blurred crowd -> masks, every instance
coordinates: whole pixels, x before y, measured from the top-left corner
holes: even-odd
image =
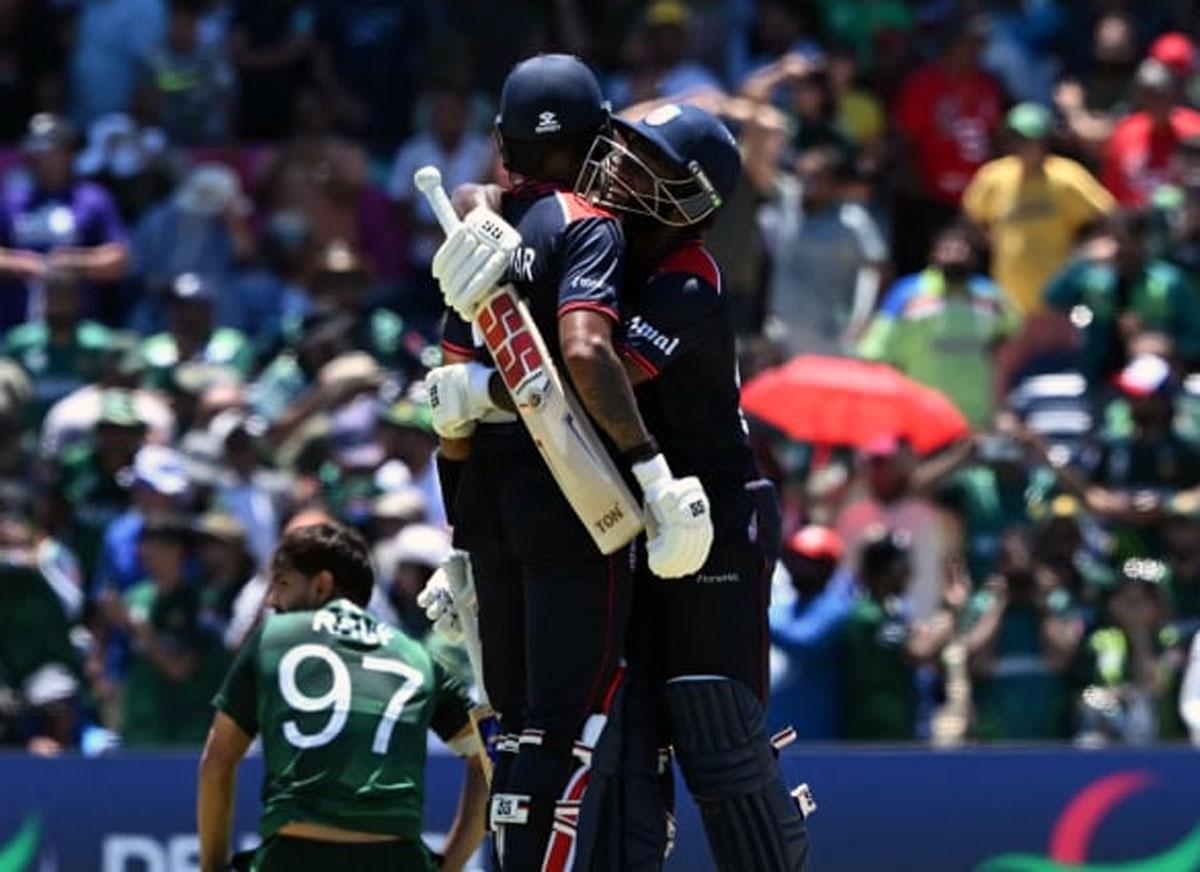
[[[772,723],[815,741],[1071,740],[1094,744],[1200,738],[1200,377],[1200,14],[1189,0],[539,0],[0,0],[0,743],[40,751],[199,744],[216,682],[263,610],[266,562],[282,530],[328,516],[365,532],[374,549],[379,586],[373,605],[466,674],[466,657],[432,635],[414,596],[451,547],[432,459],[436,443],[420,378],[438,360],[439,298],[428,268],[441,231],[411,181],[415,167],[439,164],[448,184],[506,180],[488,133],[499,83],[513,62],[541,49],[576,52],[597,68],[615,110],[642,115],[663,101],[689,100],[721,115],[740,139],[746,174],[709,236],[736,316],[746,383],[802,354],[885,363],[950,400],[970,434],[927,450],[901,431],[817,444],[750,416],[756,453],[783,495],[785,526],[771,614]]]

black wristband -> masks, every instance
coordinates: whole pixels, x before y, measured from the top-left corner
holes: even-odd
[[[447,459],[439,450],[436,456],[437,472],[444,506],[447,519],[451,526],[455,525],[454,510],[462,469],[464,465],[463,461]]]
[[[624,455],[628,462],[632,465],[648,461],[660,453],[660,448],[652,435],[644,442],[625,452]]]

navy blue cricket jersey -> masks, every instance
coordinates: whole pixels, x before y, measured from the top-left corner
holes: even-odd
[[[713,505],[714,523],[719,526],[732,494],[740,501],[745,482],[757,477],[739,404],[740,391],[734,330],[728,297],[723,293],[720,268],[698,239],[683,244],[665,257],[645,280],[631,283],[625,292],[620,352],[651,377],[636,388],[638,404],[649,431],[654,434],[675,476],[696,475],[702,481]]]
[[[502,283],[511,283],[526,302],[548,349],[562,373],[562,361],[557,339],[559,317],[575,309],[591,309],[619,322],[618,288],[623,274],[624,240],[620,224],[610,212],[591,204],[568,190],[545,184],[525,184],[504,195],[500,214],[521,233],[522,245],[514,252]],[[443,329],[442,349],[471,356],[487,365],[495,365],[483,343],[481,335],[452,311],[448,311]]]

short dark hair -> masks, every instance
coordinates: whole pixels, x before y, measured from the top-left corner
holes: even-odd
[[[318,523],[297,528],[287,533],[280,542],[272,558],[271,572],[295,571],[309,579],[327,570],[333,578],[335,590],[359,606],[366,606],[371,596],[374,585],[374,577],[367,544],[360,534],[348,528],[329,523]]]

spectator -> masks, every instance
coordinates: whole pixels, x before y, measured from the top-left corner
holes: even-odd
[[[1104,231],[1085,246],[1080,258],[1069,265],[1048,284],[1045,297],[1046,306],[1068,316],[1084,335],[1078,367],[1093,386],[1119,370],[1125,361],[1126,343],[1143,330],[1157,331],[1169,337],[1180,355],[1187,361],[1200,361],[1200,303],[1183,274],[1175,266],[1151,256],[1147,249],[1149,229],[1148,217],[1139,213],[1118,213],[1108,223]]]
[[[913,8],[902,0],[857,0],[852,5],[834,0],[817,0],[815,5],[819,9],[824,28],[833,43],[852,47],[860,61],[865,64],[879,65],[887,51],[885,47],[887,43],[905,42],[916,24]]]
[[[215,416],[208,428],[221,448],[226,475],[220,478],[213,497],[214,506],[236,519],[242,528],[245,543],[260,570],[266,568],[277,541],[282,518],[286,511],[287,481],[263,465],[259,452],[259,437],[255,435],[256,427],[241,411],[232,409]]]
[[[285,301],[284,333],[294,335],[299,331],[303,316],[318,312],[342,318],[348,341],[356,347],[367,350],[381,363],[403,369],[412,369],[413,351],[408,347],[405,321],[391,309],[381,305],[371,273],[355,249],[344,241],[336,240],[318,252],[310,273],[305,296]]]
[[[253,254],[254,238],[247,221],[249,206],[243,195],[237,175],[222,164],[202,164],[191,171],[172,197],[146,214],[135,229],[133,241],[135,272],[148,292],[131,313],[130,326],[146,335],[162,329],[164,322],[164,302],[161,292],[182,273],[193,273],[206,280],[211,289],[223,291],[222,298],[226,297],[237,266]]]
[[[305,0],[233,0],[231,16],[230,55],[237,69],[238,111],[237,131],[240,138],[248,141],[279,140],[288,132],[292,107],[301,84],[311,73],[315,54],[316,4]]]
[[[916,739],[918,715],[917,666],[934,663],[953,636],[956,612],[961,606],[965,591],[947,591],[946,606],[924,621],[915,621],[903,602],[913,574],[909,542],[905,536],[877,527],[864,537],[859,562],[858,578],[863,594],[855,603],[844,625],[845,652],[845,737],[854,741],[902,741]]]
[[[753,11],[753,30],[744,42],[752,45],[738,44],[734,50],[735,58],[731,72],[733,81],[737,83],[775,61],[789,54],[794,54],[809,60],[818,58],[824,53],[821,45],[813,39],[807,12],[786,0],[762,0]],[[748,56],[751,48],[756,49],[754,56]]]
[[[7,280],[0,288],[4,302],[0,306],[0,327],[12,327],[41,311],[40,286],[47,269],[75,272],[86,283],[86,313],[95,317],[107,313],[109,301],[101,298],[101,283],[113,284],[124,277],[129,261],[124,229],[109,193],[94,184],[75,179],[72,172],[73,131],[60,117],[41,113],[30,120],[23,146],[31,173],[31,184],[10,186],[5,193],[0,218],[0,272]]]
[[[1094,626],[1099,618],[1103,597],[1115,585],[1116,573],[1108,561],[1103,538],[1097,536],[1094,522],[1079,499],[1070,494],[1060,494],[1049,501],[1031,506],[1031,514],[1037,522],[1033,530],[1034,557],[1038,564],[1049,568],[1057,577],[1071,598],[1077,611],[1088,627]]]
[[[84,129],[104,114],[130,111],[139,80],[155,47],[160,45],[166,32],[167,6],[160,0],[99,0],[80,4],[73,47],[69,62],[69,102],[71,120]]]
[[[968,661],[975,680],[976,734],[983,740],[1043,740],[1064,738],[1068,735],[1069,716],[1067,672],[1073,662],[1082,630],[1081,622],[1073,615],[1070,597],[1053,571],[1034,562],[1028,535],[1011,531],[1002,539],[997,572],[970,600],[965,618]]]
[[[192,542],[191,529],[185,519],[166,517],[149,520],[138,535],[138,547],[147,577],[126,591],[122,604],[109,607],[114,622],[131,634],[133,650],[125,686],[121,733],[127,747],[199,746],[207,733],[211,712],[211,698],[221,684],[226,660],[218,635],[201,624],[200,593],[187,582],[186,574]]]
[[[434,457],[437,442],[427,404],[406,398],[395,403],[384,411],[379,418],[378,439],[384,450],[385,458],[401,461],[410,471],[413,485],[423,494],[429,523],[444,528],[447,523]]]
[[[130,392],[111,388],[102,397],[100,415],[90,439],[74,444],[57,457],[52,493],[57,505],[55,515],[61,520],[64,539],[69,543],[81,561],[85,578],[90,583],[95,579],[106,529],[129,508],[132,496],[126,477],[145,439],[146,427],[137,415]]]
[[[830,82],[837,99],[837,127],[860,154],[870,156],[873,164],[884,143],[887,130],[886,112],[878,95],[863,81],[857,59],[852,52],[835,50],[829,57],[829,70]]]
[[[407,526],[426,522],[427,513],[424,496],[420,490],[408,484],[387,490],[375,499],[372,509],[372,520],[370,541],[378,543],[393,538]]]
[[[221,47],[202,43],[199,32],[200,21],[208,0],[167,0],[169,10],[165,40],[150,54],[144,92],[149,108],[148,114],[175,144],[192,147],[224,143],[229,131],[233,92],[233,73]]]
[[[934,615],[941,600],[947,556],[957,549],[940,513],[930,502],[915,493],[913,487],[914,459],[908,444],[893,435],[879,439],[862,450],[859,457],[868,494],[844,507],[837,518],[836,529],[850,555],[856,555],[869,532],[880,527],[891,529],[905,537],[912,546],[911,583],[905,585],[907,610],[914,620],[923,621]]]
[[[787,111],[793,128],[792,145],[798,151],[823,147],[834,147],[848,160],[853,157],[853,146],[837,125],[837,101],[830,78],[828,64],[823,58],[814,59],[795,54],[788,54],[752,75],[743,86],[742,95],[758,103],[776,102]]]
[[[367,154],[357,143],[331,135],[330,130],[318,125],[317,129],[303,131],[282,148],[266,169],[259,183],[259,204],[268,213],[293,212],[304,216],[315,250],[322,251],[332,244],[341,241],[361,253],[376,276],[392,284],[406,280],[406,248],[385,195],[371,184],[370,163]],[[319,96],[306,93],[301,96],[318,103],[312,110],[318,114],[326,110]]]
[[[0,346],[0,354],[14,360],[26,370],[34,384],[34,400],[30,421],[39,425],[50,407],[70,393],[97,379],[101,357],[109,342],[109,330],[102,325],[83,318],[83,291],[77,278],[69,272],[51,271],[45,274],[43,281],[45,304],[44,318],[14,328],[5,335]]]
[[[1020,319],[1001,289],[985,276],[973,273],[974,254],[968,229],[960,224],[940,231],[934,243],[928,268],[900,279],[889,291],[857,349],[863,358],[889,363],[913,379],[941,391],[954,402],[974,427],[987,427],[995,409],[995,354],[1002,343],[1015,332]]]
[[[375,553],[378,576],[377,586],[395,617],[396,625],[412,638],[425,640],[430,636],[431,624],[415,600],[428,579],[449,555],[451,547],[449,536],[444,529],[423,524],[414,524],[401,531],[396,537],[381,544]]]
[[[992,255],[992,277],[1024,313],[1040,310],[1046,284],[1067,261],[1081,232],[1115,207],[1112,197],[1078,162],[1048,153],[1052,119],[1048,111],[1038,104],[1026,103],[1013,108],[1007,116],[1007,128],[1014,142],[1014,154],[985,164],[974,177],[963,198],[965,214],[988,234]]]
[[[129,224],[136,222],[150,207],[165,198],[173,187],[177,156],[170,151],[163,131],[152,127],[142,127],[130,116],[122,112],[99,117],[88,129],[87,146],[75,158],[75,172],[109,190],[114,198],[123,221]]]
[[[610,79],[608,93],[614,107],[621,108],[647,100],[682,97],[691,93],[720,88],[720,84],[710,70],[689,58],[692,16],[686,4],[677,0],[655,0],[645,10],[641,23],[641,31],[632,37],[638,41],[641,63],[628,73],[624,72]]]
[[[147,427],[147,439],[158,444],[168,444],[174,436],[175,416],[164,395],[140,387],[144,366],[139,351],[140,341],[128,332],[114,331],[109,334],[109,345],[102,351],[98,362],[99,376],[96,381],[80,388],[51,407],[44,420],[37,453],[44,459],[57,458],[71,446],[87,440],[102,414],[106,392],[113,389],[130,392],[135,417]]]
[[[768,310],[783,329],[782,340],[790,353],[848,353],[874,308],[888,252],[877,225],[860,205],[844,201],[841,190],[845,175],[845,161],[835,149],[826,147],[803,152],[796,163],[795,174],[780,174],[775,184],[773,201],[761,209],[759,219],[770,260]]]
[[[169,291],[167,306],[167,330],[147,338],[142,346],[142,354],[147,367],[146,382],[158,388],[168,388],[174,384],[181,365],[189,362],[230,369],[236,376],[244,377],[250,373],[254,360],[254,350],[244,335],[231,328],[219,328],[214,325],[214,289],[195,273],[184,273],[174,280]]]
[[[1121,580],[1109,596],[1103,622],[1089,633],[1082,646],[1080,677],[1085,686],[1081,699],[1081,724],[1077,739],[1090,745],[1112,742],[1143,744],[1168,735],[1176,720],[1176,700],[1168,692],[1173,678],[1167,656],[1173,641],[1166,628],[1167,603],[1165,566],[1154,560],[1130,560],[1122,567]]]
[[[792,725],[800,739],[830,741],[842,736],[843,693],[841,669],[843,656],[843,623],[854,605],[854,584],[849,572],[837,570],[843,551],[841,539],[829,528],[810,525],[799,530],[786,541],[781,557],[795,595],[794,601],[772,604],[770,616],[772,646],[782,661],[780,673],[772,677],[769,719],[771,723]]]
[[[389,155],[408,132],[412,114],[415,89],[400,84],[418,81],[427,60],[424,49],[427,34],[433,22],[428,18],[433,6],[411,0],[342,0],[336,3],[318,4],[315,33],[318,41],[318,75],[340,116],[365,139],[370,150],[379,155]]]
[[[1118,555],[1124,557],[1142,556],[1157,551],[1156,527],[1164,508],[1177,498],[1187,502],[1200,498],[1200,450],[1179,435],[1175,426],[1175,389],[1169,365],[1163,358],[1147,354],[1135,358],[1118,378],[1117,384],[1129,405],[1130,431],[1117,430],[1106,432],[1087,473],[1086,502],[1090,509],[1118,526]]]
[[[1200,113],[1179,104],[1178,90],[1168,68],[1151,58],[1138,67],[1137,78],[1140,110],[1127,117],[1116,126],[1105,148],[1102,180],[1122,206],[1139,208],[1148,204],[1158,186],[1177,182],[1172,159],[1179,141],[1190,136],[1200,135]]]
[[[235,602],[243,589],[257,574],[256,559],[247,546],[245,532],[240,522],[232,516],[214,510],[202,516],[196,524],[198,561],[204,582],[200,592],[204,619],[208,626],[222,629],[227,649],[235,651],[237,646],[230,644],[232,636],[237,630],[233,623]]]
[[[1167,68],[1174,79],[1176,88],[1179,94],[1186,97],[1190,96],[1187,92],[1190,77],[1195,71],[1195,48],[1191,40],[1186,34],[1178,32],[1169,32],[1161,35],[1150,45],[1147,55]]]
[[[445,235],[426,200],[415,187],[413,177],[416,170],[430,163],[440,168],[446,190],[451,191],[463,184],[486,181],[493,159],[492,147],[487,138],[469,128],[469,94],[448,83],[433,86],[427,94],[430,113],[429,130],[412,137],[396,153],[388,185],[388,194],[397,207],[408,245],[408,265],[413,287],[404,303],[405,312],[424,313],[431,323],[440,315],[443,304],[430,272],[433,255]]]
[[[979,57],[986,34],[986,22],[974,18],[962,26],[949,27],[945,36],[945,49],[937,60],[916,70],[904,82],[896,98],[893,116],[904,150],[904,161],[899,170],[901,183],[912,179],[917,189],[897,191],[893,223],[896,266],[901,273],[918,270],[935,234],[957,216],[961,198],[973,176],[990,156],[990,141],[1001,125],[1003,97],[997,84],[980,68]]]
[[[311,414],[310,408],[319,405],[321,398],[310,389],[315,386],[318,372],[329,362],[352,347],[351,335],[352,319],[347,315],[334,311],[317,309],[300,319],[300,329],[284,333],[289,345],[264,367],[249,388],[249,405],[253,413],[262,417],[270,424],[288,430],[294,421]]]
[[[989,40],[983,55],[983,66],[998,78],[1008,95],[1018,101],[1029,101],[1042,105],[1049,105],[1062,69],[1061,59],[1049,50],[1065,30],[1065,13],[1056,3],[1027,4],[1016,2],[996,3],[989,19]]]
[[[132,507],[114,519],[105,530],[99,563],[93,586],[94,591],[110,599],[113,594],[120,595],[146,576],[138,546],[140,535],[149,518],[176,515],[183,509],[190,490],[190,479],[181,455],[172,448],[156,445],[144,445],[137,451],[132,464]]]
[[[1098,158],[1118,119],[1127,113],[1131,99],[1131,84],[1138,60],[1138,39],[1135,23],[1123,13],[1111,12],[1097,19],[1093,32],[1092,59],[1088,72],[1082,80],[1068,78],[1060,82],[1055,92],[1055,103],[1073,140],[1089,158]]]
[[[970,576],[977,584],[994,575],[1001,540],[1005,531],[1028,525],[1033,508],[1048,501],[1056,486],[1056,477],[1045,461],[1043,451],[1010,412],[997,415],[995,427],[947,451],[953,458],[937,481],[928,483],[941,505],[950,510],[963,527],[967,565]]]
[[[269,216],[259,236],[257,258],[237,273],[230,285],[229,290],[218,302],[218,324],[239,330],[250,339],[259,355],[276,352],[282,339],[283,320],[289,307],[300,307],[305,294],[305,286],[313,259],[310,231],[307,222],[301,214],[285,211]]]
[[[1169,516],[1163,531],[1172,613],[1177,619],[1190,625],[1195,629],[1200,629],[1200,501],[1190,499],[1186,496],[1173,498],[1168,505]]]
[[[44,576],[30,558],[29,543],[22,532],[5,521],[3,557],[0,561],[0,695],[7,689],[17,700],[19,717],[9,726],[0,714],[0,744],[22,743],[34,752],[52,753],[75,746],[84,687],[80,657],[70,640],[70,626],[59,601]],[[12,728],[13,734],[7,734],[6,725]]]

